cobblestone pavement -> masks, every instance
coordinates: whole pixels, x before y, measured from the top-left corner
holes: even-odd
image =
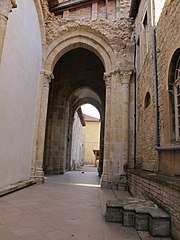
[[[92,168],[87,168],[80,171],[74,171],[68,172],[64,175],[48,176],[44,184],[40,185],[34,185],[0,198],[0,240],[140,240],[134,228],[127,228],[123,227],[119,224],[105,222],[105,206],[106,200],[115,199],[114,191],[110,190],[101,189],[99,185],[99,178],[97,177],[97,173],[92,171]]]

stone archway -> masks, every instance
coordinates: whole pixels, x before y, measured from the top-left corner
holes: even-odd
[[[62,32],[60,36],[49,46],[47,55],[47,59],[45,65],[45,69],[48,71],[53,71],[55,65],[59,58],[67,52],[73,49],[80,47],[87,49],[91,51],[99,57],[103,64],[107,73],[117,70],[116,58],[112,48],[111,47],[107,40],[106,40],[102,37],[101,37],[95,32],[93,33],[85,29],[78,28],[77,30],[70,30],[67,32]]]
[[[70,162],[70,151],[72,135],[72,131],[73,119],[75,107],[80,100],[85,99],[93,99],[95,103],[98,102],[102,109],[104,108],[105,98],[105,84],[103,79],[104,67],[100,59],[92,52],[84,48],[76,48],[69,51],[60,58],[56,64],[53,71],[54,79],[51,84],[49,95],[48,111],[47,118],[46,135],[44,157],[44,172],[51,174],[60,174],[70,169],[69,160]]]
[[[41,97],[41,110],[39,126],[39,133],[37,142],[36,161],[36,176],[43,176],[43,171],[42,166],[43,160],[45,133],[47,109],[49,90],[49,84],[53,76],[53,70],[57,64],[58,61],[67,53],[79,48],[85,49],[95,55],[104,67],[105,99],[105,121],[104,128],[105,126],[104,135],[104,162],[102,180],[102,187],[112,187],[114,183],[117,185],[122,176],[126,175],[125,171],[127,167],[130,156],[132,157],[133,147],[132,149],[133,135],[133,119],[134,115],[133,104],[133,81],[131,77],[132,70],[128,68],[117,68],[117,60],[113,49],[106,38],[93,30],[89,31],[85,29],[77,27],[61,33],[61,35],[55,40],[54,40],[48,48],[47,56],[42,73],[42,80],[44,84]],[[131,130],[131,136],[128,134]],[[53,79],[51,85],[53,85]]]
[[[104,103],[101,102],[101,100],[95,92],[93,92],[93,90],[85,88],[86,89],[77,89],[71,96],[71,100],[70,99],[71,104],[71,108],[70,113],[71,111],[70,125],[71,127],[69,128],[70,134],[71,136],[72,132],[73,117],[78,108],[87,103],[92,105],[99,111],[100,117],[100,131],[99,146],[100,154],[98,168],[98,172],[99,176],[101,176],[103,172],[103,168],[104,150],[104,134],[105,114],[105,108]],[[74,95],[78,95],[77,101],[74,101]],[[68,154],[67,161],[71,159],[70,154]],[[70,140],[69,147],[69,151],[70,153],[71,142]]]

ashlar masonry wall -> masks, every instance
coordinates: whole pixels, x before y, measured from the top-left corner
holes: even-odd
[[[179,12],[180,6],[180,2],[176,0],[174,1],[170,1],[165,6],[162,13],[157,25],[157,29],[156,33],[157,37],[157,59],[158,81],[159,104],[160,130],[160,138],[161,146],[179,145],[179,141],[176,141],[175,137],[175,133],[172,126],[174,117],[172,112],[171,93],[169,87],[169,81],[171,72],[170,65],[173,55],[178,48],[180,48],[180,39],[179,35],[180,27],[180,16]],[[170,151],[166,152],[162,151],[159,154],[159,169],[162,173],[173,176],[180,176],[180,151],[172,152],[174,151]]]
[[[179,240],[180,238],[180,200],[179,202],[180,196],[180,179],[174,179],[171,177],[167,177],[163,175],[153,174],[149,172],[149,173],[138,170],[132,170],[128,172],[128,182],[129,190],[133,196],[140,196],[142,195],[149,198],[155,202],[161,207],[169,213],[171,217],[171,233],[174,238],[173,239]]]
[[[105,68],[104,79],[104,85],[106,85],[106,91],[105,144],[104,151],[105,157],[104,172],[107,176],[106,180],[111,182],[115,177],[117,181],[120,174],[125,174],[129,158],[133,158],[133,149],[132,145],[134,136],[133,127],[134,108],[132,99],[134,88],[134,83],[131,77],[133,66],[134,45],[133,40],[133,30],[132,23],[128,16],[129,15],[130,1],[124,0],[118,7],[116,1],[109,1],[106,7],[102,2],[93,3],[88,6],[67,11],[55,16],[54,14],[47,11],[46,18],[46,27],[48,50],[48,59],[45,67],[52,71],[54,66],[60,57],[67,52],[76,48],[86,48],[96,54],[102,62]],[[130,150],[127,145],[131,145]]]
[[[130,192],[134,195],[138,196],[143,195],[148,197],[157,203],[161,207],[165,209],[171,216],[171,230],[173,238],[179,240],[180,238],[180,188],[179,173],[180,165],[180,151],[155,151],[155,115],[153,78],[154,78],[153,70],[151,25],[150,0],[140,2],[138,14],[135,22],[135,26],[137,50],[136,62],[137,72],[137,143],[137,167],[140,170],[132,170],[128,172],[128,184]],[[162,8],[163,1],[159,2],[162,11],[159,17],[156,27],[157,62],[159,107],[160,141],[161,146],[172,146],[179,145],[179,142],[172,139],[172,114],[170,110],[170,97],[168,89],[169,73],[171,60],[174,53],[180,46],[179,32],[180,20],[179,10],[180,8],[180,2],[177,0],[164,2],[164,7]],[[145,34],[146,22],[148,23],[147,40]],[[150,97],[147,102],[146,96],[148,92]],[[147,21],[144,19],[147,15]]]
[[[152,52],[152,44],[151,11],[150,1],[145,1],[145,0],[140,3],[138,14],[135,21],[136,43],[137,47],[136,54],[137,82],[137,161],[137,165],[145,170],[156,171],[161,171],[166,174],[174,176],[179,174],[179,152],[164,152],[162,151],[158,153],[155,149],[155,116],[154,93],[154,74]],[[180,21],[179,12],[179,1],[169,1],[169,4],[164,2],[164,8],[161,7],[162,11],[156,26],[157,63],[158,83],[158,95],[159,117],[160,145],[163,146],[178,145],[178,142],[172,139],[171,134],[172,136],[172,113],[170,110],[171,106],[170,99],[170,95],[168,88],[169,71],[171,59],[175,51],[180,45],[179,37],[177,33],[179,28]],[[149,103],[146,102],[146,97],[149,92]],[[147,17],[147,30],[146,27],[146,15]]]

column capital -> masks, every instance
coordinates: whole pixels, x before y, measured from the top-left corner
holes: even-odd
[[[111,88],[111,82],[112,74],[110,73],[104,73],[103,79],[104,79],[106,87],[109,88]]]
[[[122,84],[130,84],[130,79],[132,72],[131,70],[122,71],[121,69],[120,74],[122,77]]]
[[[49,87],[49,83],[52,82],[50,81],[54,79],[54,76],[52,72],[50,71],[45,70],[41,70],[41,72],[40,72],[43,78],[43,86],[45,87]]]

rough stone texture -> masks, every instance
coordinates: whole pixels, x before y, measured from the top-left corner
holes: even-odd
[[[111,201],[107,201],[106,204],[106,221],[109,222],[117,222],[122,223],[123,219],[123,203],[122,201],[112,200]]]
[[[140,4],[137,16],[135,20],[135,36],[137,44],[136,55],[136,61],[137,77],[136,81],[137,93],[137,126],[136,124],[137,130],[137,150],[136,148],[137,156],[137,166],[147,170],[156,171],[158,170],[158,163],[157,161],[158,155],[154,147],[155,136],[154,113],[153,82],[153,68],[152,53],[151,48],[152,50],[151,39],[151,29],[150,24],[151,20],[150,15],[150,1],[143,0]],[[146,48],[145,31],[143,27],[143,20],[147,10],[148,34],[148,47],[147,45],[148,51]],[[146,92],[149,92],[151,97],[150,104],[145,110],[144,104]]]
[[[161,209],[153,202],[147,199],[137,197],[139,198],[127,198],[123,200],[115,200],[107,201],[106,204],[106,220],[109,222],[117,222],[121,223],[125,227],[135,227],[137,231],[149,231],[150,235],[154,237],[169,237],[170,235],[170,217],[165,211]]]
[[[134,227],[135,221],[135,215],[133,211],[131,211],[125,210],[127,211],[123,211],[123,226],[128,227]]]
[[[135,28],[137,47],[136,68],[137,66],[137,146],[136,152],[137,154],[137,167],[154,172],[159,172],[163,174],[176,177],[180,175],[180,152],[166,151],[162,151],[158,153],[155,149],[155,120],[154,97],[154,89],[153,82],[154,77],[153,70],[151,25],[150,2],[145,0],[140,3],[139,9],[135,23]],[[178,34],[180,23],[180,16],[179,12],[180,6],[180,1],[175,0],[173,1],[156,1],[156,18],[157,23],[156,27],[157,61],[158,83],[159,106],[160,142],[161,146],[177,145],[180,143],[175,141],[175,139],[172,125],[173,117],[171,110],[170,96],[168,90],[168,85],[169,71],[171,59],[174,53],[180,46],[180,39]],[[161,182],[157,182],[156,179],[145,178],[146,173],[142,176],[130,174],[128,180],[129,188],[132,194],[148,196],[153,199],[167,211],[171,215],[172,223],[171,229],[174,239],[180,239],[180,209],[179,200],[180,194],[179,189],[173,186],[173,184],[166,184],[166,176]],[[145,42],[145,36],[143,26],[143,17],[145,14],[147,10],[148,32],[148,51],[146,55]],[[145,109],[145,96],[148,91],[150,94],[150,105]],[[159,14],[158,10],[163,11]]]
[[[150,214],[149,221],[149,231],[152,236],[157,237],[168,237],[170,234],[170,220],[169,215],[162,211],[163,210],[157,209],[156,210],[152,210],[148,213]]]
[[[132,69],[133,53],[132,28],[131,21],[127,18],[112,21],[105,19],[99,19],[95,21],[87,20],[82,21],[78,20],[75,21],[71,19],[68,20],[59,18],[54,16],[50,16],[50,17],[46,19],[46,23],[47,27],[46,26],[47,36],[47,45],[51,44],[59,35],[63,35],[67,32],[75,31],[77,29],[82,29],[88,32],[94,33],[95,35],[99,36],[104,40],[111,46],[115,53],[118,60],[118,67],[127,69],[128,67]]]
[[[145,1],[141,1],[138,15],[135,23],[136,35],[136,39],[139,35],[140,43],[139,50],[140,60],[136,62],[138,75],[137,80],[137,161],[139,166],[146,170],[155,171],[161,170],[163,172],[169,175],[179,175],[179,152],[175,153],[171,152],[167,153],[162,152],[158,155],[154,148],[155,142],[155,119],[154,101],[153,70],[152,49],[151,28],[149,25],[148,40],[148,52],[146,56],[145,51],[143,30],[141,31],[139,22],[146,10],[147,8],[148,20],[150,24],[150,9],[149,0],[146,5]],[[157,45],[157,53],[158,75],[159,87],[158,85],[159,101],[160,127],[160,141],[162,146],[166,146],[174,144],[179,144],[172,140],[172,131],[171,120],[172,114],[170,111],[170,99],[168,89],[168,71],[171,58],[176,49],[180,46],[180,41],[177,33],[180,23],[180,18],[178,12],[180,1],[172,1],[169,5],[165,5],[162,12],[156,27]],[[151,96],[151,101],[149,106],[145,109],[145,96],[148,91]]]
[[[136,214],[135,220],[135,224],[133,225],[135,225],[135,229],[138,231],[147,231],[148,229],[149,221],[148,214],[142,213],[140,214]]]
[[[179,215],[180,209],[180,191],[179,187],[180,187],[179,179],[175,180],[174,178],[170,177],[168,181],[168,177],[162,175],[162,176],[155,174],[151,173],[147,174],[147,172],[142,173],[141,171],[135,171],[133,175],[134,170],[130,170],[132,171],[128,174],[128,184],[130,192],[135,196],[140,196],[142,195],[147,196],[151,199],[152,199],[161,206],[170,214],[171,218],[171,231],[174,238],[178,240],[180,239],[180,213]]]
[[[157,46],[158,56],[157,54],[158,62],[158,70],[159,92],[159,101],[160,123],[160,138],[162,146],[167,145],[177,145],[180,143],[175,141],[174,132],[172,125],[173,119],[173,115],[171,109],[170,94],[168,90],[168,81],[170,68],[170,64],[172,56],[176,50],[180,47],[180,39],[177,33],[180,25],[180,16],[179,12],[180,6],[180,2],[176,0],[171,2],[170,4],[165,6],[162,13],[157,26]],[[175,175],[180,175],[180,151],[174,152],[169,151],[168,153],[162,151],[159,156],[159,161],[160,169],[163,173],[174,176]]]

